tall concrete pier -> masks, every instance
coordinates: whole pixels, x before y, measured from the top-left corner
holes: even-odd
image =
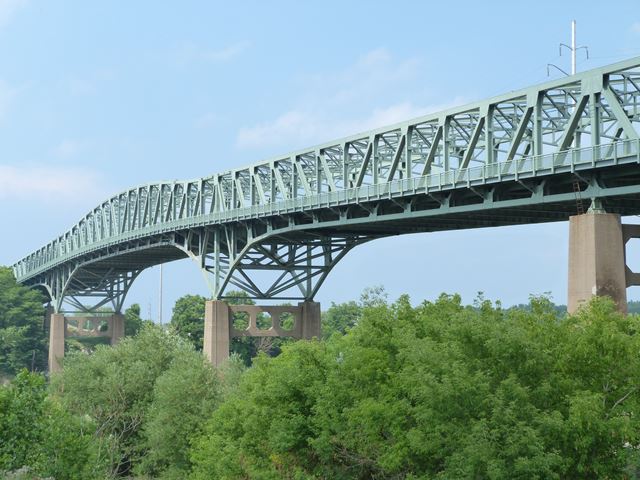
[[[632,271],[626,264],[625,245],[632,238],[640,238],[640,225],[622,225],[620,215],[608,213],[592,206],[587,214],[570,217],[568,287],[568,299],[567,308],[569,313],[574,313],[593,296],[607,296],[613,299],[621,312],[626,313],[627,307],[626,288],[633,285],[640,285],[640,276]]]

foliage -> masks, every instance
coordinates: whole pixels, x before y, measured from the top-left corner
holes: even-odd
[[[372,286],[364,289],[360,297],[359,302],[351,301],[339,304],[332,302],[330,307],[322,315],[322,338],[327,339],[334,334],[343,335],[356,326],[361,319],[364,308],[372,308],[378,306],[386,305],[388,295],[383,286]]]
[[[24,369],[12,381],[7,387],[0,388],[0,470],[13,470],[31,464],[33,460],[33,452],[32,445],[40,439],[40,420],[43,414],[43,404],[46,393],[45,379],[41,375],[30,374]]]
[[[199,295],[185,295],[177,300],[174,306],[170,324],[176,333],[193,344],[198,351],[202,351],[203,347],[204,331],[205,302],[208,300],[204,297]]]
[[[98,446],[94,441],[93,435],[94,427],[87,419],[74,416],[65,411],[55,402],[47,398],[44,377],[22,370],[8,387],[0,387],[0,471],[4,470],[6,478],[32,478],[36,475],[51,477],[61,480],[81,479],[92,479],[101,473],[102,468],[95,455]]]
[[[177,479],[184,479],[190,468],[188,453],[191,438],[201,432],[204,419],[209,418],[217,405],[220,395],[220,383],[212,366],[206,362],[201,353],[192,349],[182,351],[173,361],[167,370],[158,377],[154,385],[153,398],[146,415],[143,430],[143,448],[147,451],[136,470],[140,473]]]
[[[125,329],[125,336],[135,336],[141,329],[144,324],[152,323],[148,320],[143,320],[141,317],[141,308],[139,304],[135,303],[126,309],[124,313]]]
[[[327,342],[299,342],[285,347],[279,358],[260,357],[242,378],[237,390],[216,410],[193,450],[194,478],[336,478],[620,478],[637,457],[635,445],[640,444],[639,406],[640,350],[640,317],[619,315],[610,300],[597,299],[575,316],[560,317],[546,298],[533,298],[528,311],[505,309],[482,300],[476,307],[463,307],[458,296],[445,296],[413,308],[405,295],[391,306],[378,301],[366,305],[360,323],[344,336],[334,336]]]
[[[330,307],[322,314],[322,336],[325,340],[335,333],[342,335],[357,325],[362,315],[362,306],[353,300],[349,302],[338,304],[332,302]]]
[[[640,301],[628,301],[627,304],[627,309],[628,313],[635,314],[640,314]]]
[[[103,445],[109,445],[101,453],[101,459],[107,462],[111,474],[127,475],[134,469],[138,472],[160,474],[174,461],[177,468],[185,468],[189,435],[198,432],[198,425],[214,406],[218,389],[213,370],[187,341],[154,325],[144,325],[137,336],[125,338],[114,347],[98,346],[92,355],[76,353],[65,358],[63,372],[52,377],[52,391],[66,410],[88,416],[96,425],[96,434]]]
[[[44,316],[43,304],[44,298],[38,291],[19,285],[16,281],[10,268],[0,266],[0,376],[10,376],[14,375],[23,368],[45,371],[47,364],[47,357],[46,338],[43,326]]]

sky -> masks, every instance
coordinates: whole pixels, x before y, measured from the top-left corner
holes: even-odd
[[[595,1],[477,2],[426,2],[324,1],[216,2],[0,0],[0,230],[0,264],[9,265],[58,236],[104,199],[131,186],[152,181],[195,178],[238,167],[307,146],[513,90],[563,75],[554,69],[547,73],[548,62],[569,70],[569,55],[559,56],[559,43],[570,43],[570,20],[577,20],[578,44],[588,46],[589,60],[582,50],[577,61],[579,71],[640,55],[640,16],[636,1],[621,0],[609,7]],[[479,292],[506,305],[527,302],[529,295],[550,292],[555,302],[566,303],[568,222],[561,223],[413,235],[383,239],[355,248],[336,266],[316,297],[324,305],[357,299],[364,288],[383,284],[391,300],[406,292],[415,303],[446,293],[458,293],[469,303]],[[197,266],[186,260],[164,265],[163,320],[168,322],[175,299],[187,293],[209,295]],[[159,268],[145,270],[131,289],[126,304],[140,303],[143,315],[158,321]],[[640,240],[628,247],[629,264],[640,266]],[[640,287],[628,289],[629,298],[640,298]]]

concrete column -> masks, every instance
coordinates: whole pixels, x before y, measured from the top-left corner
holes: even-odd
[[[205,306],[204,339],[203,346],[203,352],[214,366],[218,366],[228,358],[229,358],[231,334],[230,329],[230,322],[229,307],[227,303],[223,301],[206,301]]]
[[[49,373],[54,373],[62,370],[62,360],[64,356],[65,343],[66,321],[64,315],[55,313],[50,316],[49,358],[48,356]]]
[[[570,217],[568,291],[568,312],[573,313],[584,303],[594,296],[610,296],[616,303],[620,311],[625,312],[627,307],[625,268],[625,253],[620,216],[616,214],[592,212]]]
[[[125,327],[125,318],[123,314],[119,313],[115,313],[111,316],[110,323],[110,330],[111,336],[110,345],[116,345],[124,337]]]
[[[321,315],[320,302],[305,301],[298,303],[302,310],[302,338],[309,339],[315,338],[320,339],[321,337]]]

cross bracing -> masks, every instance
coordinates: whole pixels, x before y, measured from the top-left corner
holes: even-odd
[[[91,309],[111,301],[118,310],[132,281],[147,267],[187,256],[197,261],[215,298],[224,298],[228,287],[241,288],[253,298],[312,299],[333,266],[354,246],[376,238],[404,233],[562,220],[575,212],[575,184],[585,198],[601,198],[608,210],[626,214],[640,214],[640,58],[634,59],[327,143],[241,168],[190,181],[154,183],[138,186],[114,196],[100,204],[63,235],[13,265],[18,281],[45,289],[58,310],[64,301],[78,308]]]

